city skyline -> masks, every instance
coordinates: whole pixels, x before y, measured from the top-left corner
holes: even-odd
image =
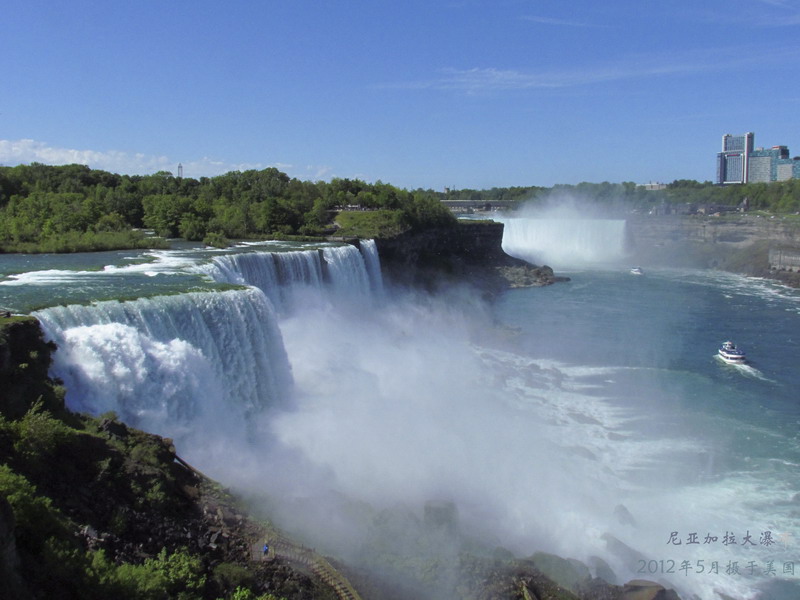
[[[720,132],[758,131],[759,139],[798,148],[800,82],[789,76],[800,55],[800,3],[788,0],[713,0],[702,5],[682,0],[666,6],[624,0],[605,7],[584,0],[559,5],[522,0],[387,3],[381,1],[319,6],[306,0],[287,3],[144,2],[108,5],[82,0],[60,6],[38,0],[9,0],[0,28],[0,73],[7,93],[0,100],[0,164],[79,164],[120,173],[143,174],[164,170],[196,178],[230,171],[274,167],[301,179],[360,178],[410,188],[476,188],[630,181],[714,180]],[[731,93],[733,81],[746,81],[745,93]]]
[[[750,183],[765,183],[795,179],[800,179],[800,157],[792,157],[787,145],[755,146],[755,132],[749,132],[740,135],[726,134],[722,136],[722,145],[721,150],[717,155],[717,173],[715,182],[720,185]]]

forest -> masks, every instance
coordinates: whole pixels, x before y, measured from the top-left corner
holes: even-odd
[[[359,180],[335,179],[329,182],[309,182],[292,178],[274,168],[230,172],[217,177],[196,179],[177,177],[164,171],[149,175],[120,175],[79,165],[51,166],[35,163],[11,167],[0,167],[0,249],[7,252],[57,252],[157,246],[159,241],[146,235],[142,230],[151,230],[162,238],[182,238],[214,245],[225,245],[228,239],[324,235],[328,231],[333,212],[349,208],[387,211],[403,228],[437,226],[454,223],[454,218],[434,194],[422,190],[408,191],[380,182],[369,184]]]
[[[583,183],[572,185],[512,187],[488,189],[407,190],[382,182],[368,183],[357,179],[335,178],[330,181],[304,181],[291,177],[275,168],[230,172],[216,177],[184,178],[163,170],[151,175],[121,175],[78,165],[52,166],[36,163],[0,168],[0,252],[59,252],[166,246],[166,238],[181,238],[224,247],[229,239],[302,236],[320,236],[331,232],[331,220],[339,210],[382,211],[399,230],[452,224],[455,220],[441,201],[463,199],[512,202],[539,201],[561,193],[600,203],[617,203],[645,208],[665,204],[711,204],[738,206],[747,197],[750,209],[779,213],[800,212],[800,180],[727,186],[677,179],[663,190],[649,191],[633,182],[613,183]],[[145,230],[154,232],[159,237],[147,236]]]

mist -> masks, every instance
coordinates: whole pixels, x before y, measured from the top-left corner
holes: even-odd
[[[635,498],[643,489],[664,491],[680,474],[661,462],[666,450],[662,432],[649,438],[633,434],[632,414],[605,400],[596,382],[611,376],[602,369],[580,368],[518,354],[492,320],[489,307],[466,287],[436,297],[393,289],[379,306],[302,304],[304,311],[281,318],[280,327],[293,378],[292,408],[267,411],[250,424],[254,434],[243,438],[224,431],[223,446],[186,437],[179,449],[202,466],[204,471],[245,493],[258,510],[312,547],[379,574],[384,581],[420,581],[426,564],[438,563],[436,586],[426,581],[428,598],[448,597],[461,550],[488,555],[500,546],[523,558],[541,550],[591,563],[600,555],[624,578],[632,578],[630,555],[609,556],[608,534],[624,539],[633,529],[619,517],[623,501],[639,514]],[[670,452],[684,453],[683,467],[703,460],[700,448],[670,444]],[[656,394],[643,387],[624,393],[654,399]],[[441,506],[446,516],[432,525],[430,513]]]
[[[523,204],[517,212],[497,218],[505,224],[503,248],[508,254],[535,264],[545,264],[559,270],[577,268],[618,267],[629,260],[625,218],[629,210],[623,201],[602,202],[563,191],[556,191],[540,199]]]
[[[630,357],[648,349],[648,339],[668,338],[683,313],[649,316],[646,327],[633,323],[615,367],[592,366],[590,353],[616,332],[596,328],[605,321],[596,314],[554,321],[544,302],[551,289],[520,290],[508,299],[540,299],[535,320],[526,309],[518,312],[520,325],[495,322],[496,311],[474,289],[463,285],[432,295],[384,285],[373,263],[350,246],[279,256],[270,253],[214,258],[217,277],[241,277],[245,262],[255,287],[218,293],[199,293],[45,310],[39,315],[49,334],[59,344],[54,373],[65,381],[70,405],[93,413],[115,410],[128,422],[174,439],[179,453],[196,467],[247,497],[254,511],[312,548],[376,575],[384,584],[411,586],[405,597],[451,598],[461,552],[491,558],[498,547],[521,558],[542,550],[595,565],[601,556],[621,582],[636,578],[637,557],[660,558],[666,529],[729,528],[749,522],[736,496],[725,486],[696,487],[713,480],[719,456],[684,431],[690,419],[676,418],[677,392],[650,373],[626,366]],[[316,274],[323,253],[336,280],[327,285]],[[599,297],[597,310],[615,310],[613,302]],[[254,280],[273,292],[276,310]]]
[[[276,521],[292,529],[311,544],[350,561],[370,563],[383,528],[375,523],[376,516],[387,510],[403,521],[406,536],[413,521],[423,525],[426,507],[452,504],[458,523],[436,543],[440,555],[444,542],[454,552],[469,537],[489,550],[501,545],[523,556],[542,549],[569,554],[574,551],[576,534],[598,528],[598,517],[611,518],[614,507],[614,482],[600,477],[591,451],[582,457],[557,422],[565,408],[552,405],[544,395],[554,388],[567,399],[569,392],[558,389],[558,376],[506,353],[475,345],[475,339],[486,339],[493,329],[486,310],[475,298],[455,292],[440,299],[408,294],[371,312],[330,313],[328,309],[307,310],[280,323],[294,379],[293,409],[266,413],[257,425],[257,435],[231,459],[230,452],[217,465],[214,456],[201,456],[205,470],[252,494],[263,493]],[[512,393],[507,384],[516,374],[527,379],[525,388]],[[426,553],[409,541],[408,557]],[[191,456],[205,453],[203,447],[186,449]],[[394,532],[393,552],[402,542]],[[601,530],[588,546],[601,543]],[[582,410],[576,397],[571,410]],[[532,384],[543,396],[531,395]],[[597,431],[599,444],[604,433]]]

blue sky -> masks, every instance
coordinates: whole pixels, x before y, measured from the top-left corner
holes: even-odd
[[[299,179],[361,178],[411,188],[476,188],[609,181],[712,180],[722,134],[754,131],[756,146],[788,145],[793,156],[800,152],[800,0],[624,0],[611,2],[552,0],[305,1],[209,0],[70,1],[4,0],[0,24],[0,164],[76,162],[121,173],[176,172],[179,161],[188,177],[212,176],[231,170],[274,166]]]

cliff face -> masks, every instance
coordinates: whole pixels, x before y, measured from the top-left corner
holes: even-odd
[[[63,402],[55,397],[53,388],[46,383],[51,360],[49,355],[55,348],[54,344],[45,342],[37,320],[31,317],[3,317],[0,329],[0,382],[2,382],[2,413],[12,418],[20,418],[30,407],[30,399],[41,398],[49,408],[63,408]]]
[[[459,222],[456,227],[418,231],[410,231],[397,236],[376,241],[382,261],[396,265],[400,264],[407,267],[418,267],[430,264],[437,265],[438,259],[457,257],[465,263],[478,264],[489,264],[498,262],[508,258],[502,249],[503,224],[489,221]]]
[[[522,287],[548,285],[558,281],[567,281],[568,278],[556,277],[549,266],[536,266],[508,255],[502,250],[503,224],[490,221],[461,221],[454,227],[431,229],[418,232],[410,231],[394,237],[375,240],[384,271],[394,281],[435,288],[445,283],[452,283],[465,280],[491,292],[510,287]]]
[[[628,246],[642,264],[689,266],[704,268],[716,268],[749,275],[775,278],[786,284],[798,287],[800,283],[796,258],[800,255],[800,221],[780,217],[768,218],[745,214],[724,217],[686,216],[668,216],[636,217],[627,219]]]
[[[778,244],[793,244],[800,245],[800,223],[779,218],[767,218],[744,214],[740,216],[715,217],[695,216],[661,216],[628,218],[628,227],[630,240],[635,247],[645,247],[656,244],[688,242],[702,244],[724,243],[734,247],[743,247],[758,241],[766,240]]]

